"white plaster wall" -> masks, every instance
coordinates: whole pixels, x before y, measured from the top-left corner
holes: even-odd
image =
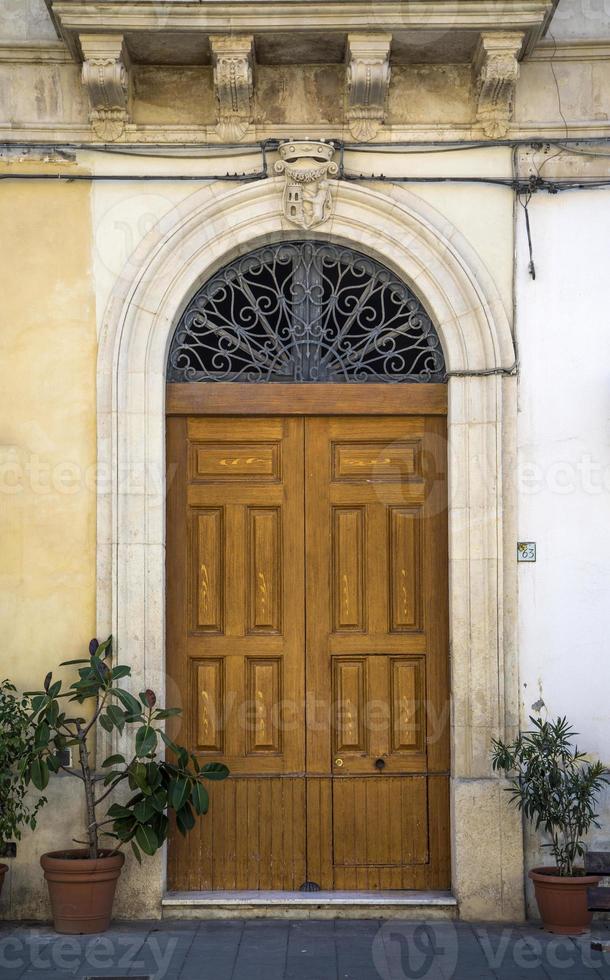
[[[11,41],[32,42],[41,40],[48,41],[57,41],[57,35],[43,0],[3,0],[0,4],[0,41]]]
[[[566,714],[580,734],[580,747],[610,763],[610,332],[609,327],[610,193],[606,190],[535,197],[530,208],[537,277],[533,282],[526,271],[528,262],[523,216],[519,220],[517,258],[517,328],[521,362],[518,426],[519,539],[537,541],[538,563],[519,565],[519,636],[523,724],[527,722],[532,704],[542,697],[550,715]],[[610,796],[602,800],[602,827],[592,835],[592,841],[610,848]],[[539,861],[540,854],[529,834],[527,864]]]
[[[610,37],[610,3],[606,0],[560,0],[554,15],[547,37],[553,37],[558,41],[569,41],[581,39],[589,39],[602,40]]]

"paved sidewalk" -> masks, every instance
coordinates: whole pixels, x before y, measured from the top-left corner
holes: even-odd
[[[425,924],[391,921],[285,921],[253,920],[190,922],[118,923],[105,935],[90,937],[57,937],[50,928],[0,922],[0,980],[82,980],[86,977],[144,977],[156,980],[483,980],[580,980],[610,976],[610,955],[590,952],[590,937],[580,940],[549,936],[533,924],[509,926],[438,922]],[[598,924],[594,932],[610,940],[608,924]]]

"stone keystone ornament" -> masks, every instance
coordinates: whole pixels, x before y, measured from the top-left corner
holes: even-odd
[[[332,199],[329,178],[336,176],[339,168],[332,160],[335,151],[333,146],[322,141],[303,140],[283,143],[279,148],[280,159],[275,164],[276,173],[285,175],[286,181],[283,198],[283,208],[285,216],[290,222],[306,230],[310,229],[329,219],[332,209]]]

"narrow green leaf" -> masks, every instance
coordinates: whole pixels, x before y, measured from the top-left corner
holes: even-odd
[[[226,779],[229,775],[230,771],[227,766],[222,763],[212,762],[205,765],[201,768],[201,775],[210,780],[214,780],[218,781]]]
[[[157,733],[153,728],[146,726],[142,726],[138,731],[136,735],[136,754],[141,757],[146,756],[153,752],[156,748],[157,744]]]
[[[31,780],[35,787],[40,791],[44,790],[48,784],[49,780],[49,770],[47,765],[43,759],[35,758],[31,766],[30,773]]]
[[[119,731],[121,734],[125,726],[125,713],[122,708],[113,704],[109,704],[106,710],[106,712],[112,723]]]
[[[151,800],[146,798],[133,805],[133,812],[135,819],[140,823],[147,823],[155,813],[155,809],[151,804]]]
[[[167,806],[167,793],[163,790],[159,790],[150,798],[150,802],[154,809],[158,813],[163,813]]]
[[[168,803],[176,811],[180,810],[188,798],[189,790],[189,786],[188,781],[184,778],[179,778],[174,780],[170,784],[168,794]]]
[[[143,852],[149,855],[153,855],[159,846],[156,835],[152,829],[144,824],[139,824],[136,833],[136,840]]]
[[[142,862],[140,851],[135,842],[132,839],[131,843],[131,847],[134,854],[139,864],[143,863]]]
[[[136,762],[131,769],[131,773],[136,786],[146,795],[152,795],[152,789],[148,783],[146,766],[140,762]]]
[[[187,801],[184,806],[176,813],[176,821],[178,828],[183,835],[186,835],[195,825],[195,818],[189,803]]]
[[[113,729],[113,725],[110,719],[105,714],[101,714],[99,718],[99,722],[106,732],[111,733]]]
[[[127,818],[131,818],[132,814],[131,810],[117,803],[113,803],[109,808],[107,812],[109,817],[114,819]]]
[[[191,800],[196,811],[200,815],[207,813],[209,804],[209,798],[206,788],[199,782],[195,782],[191,794]]]
[[[50,729],[48,724],[46,721],[42,721],[37,727],[34,738],[34,744],[35,748],[44,748],[48,743],[50,739]]]
[[[119,754],[115,754],[106,758],[102,763],[102,768],[106,768],[110,766],[114,766],[118,764],[125,764],[126,761],[123,755]]]
[[[43,706],[47,703],[48,699],[47,694],[38,694],[32,697],[32,708],[34,715],[38,714]]]
[[[141,706],[134,696],[128,692],[120,688],[114,688],[112,692],[122,703],[127,710],[132,715],[139,716],[141,713]]]

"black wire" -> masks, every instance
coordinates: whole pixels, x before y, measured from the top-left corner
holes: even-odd
[[[432,183],[477,184],[505,187],[519,193],[531,193],[545,191],[551,194],[569,190],[579,190],[602,189],[610,186],[610,178],[583,180],[561,179],[549,180],[538,177],[527,180],[471,176],[387,176],[383,174],[351,174],[344,172],[339,177],[348,182],[366,182],[404,184]],[[20,172],[0,173],[0,180],[28,180],[66,182],[80,181],[101,182],[169,182],[184,181],[209,183],[215,181],[229,181],[252,182],[268,178],[268,169],[265,161],[264,169],[254,173],[234,173],[197,175],[187,174],[108,174],[24,173]]]
[[[524,201],[519,193],[518,200],[524,211],[529,254],[529,259],[528,270],[532,280],[536,280],[536,270],[533,255],[533,250],[529,212],[528,208],[532,195],[531,191],[526,194]]]
[[[225,144],[200,142],[194,143],[183,142],[179,144],[141,143],[101,144],[77,142],[68,143],[0,141],[0,149],[29,149],[42,148],[55,151],[84,149],[88,151],[124,155],[158,156],[163,158],[172,157],[171,150],[192,150],[207,153],[217,151],[220,156],[227,150],[237,150],[241,152],[250,150],[273,149],[286,139],[270,138],[256,142]],[[453,152],[480,148],[489,149],[500,147],[573,144],[610,145],[610,137],[564,137],[560,140],[539,136],[532,136],[527,138],[496,140],[461,140],[457,143],[445,140],[377,142],[371,143],[346,142],[339,139],[320,140],[347,151],[375,153],[381,149],[405,152]],[[166,152],[152,153],[146,151],[159,149]],[[191,159],[201,158],[201,153],[196,153]]]

